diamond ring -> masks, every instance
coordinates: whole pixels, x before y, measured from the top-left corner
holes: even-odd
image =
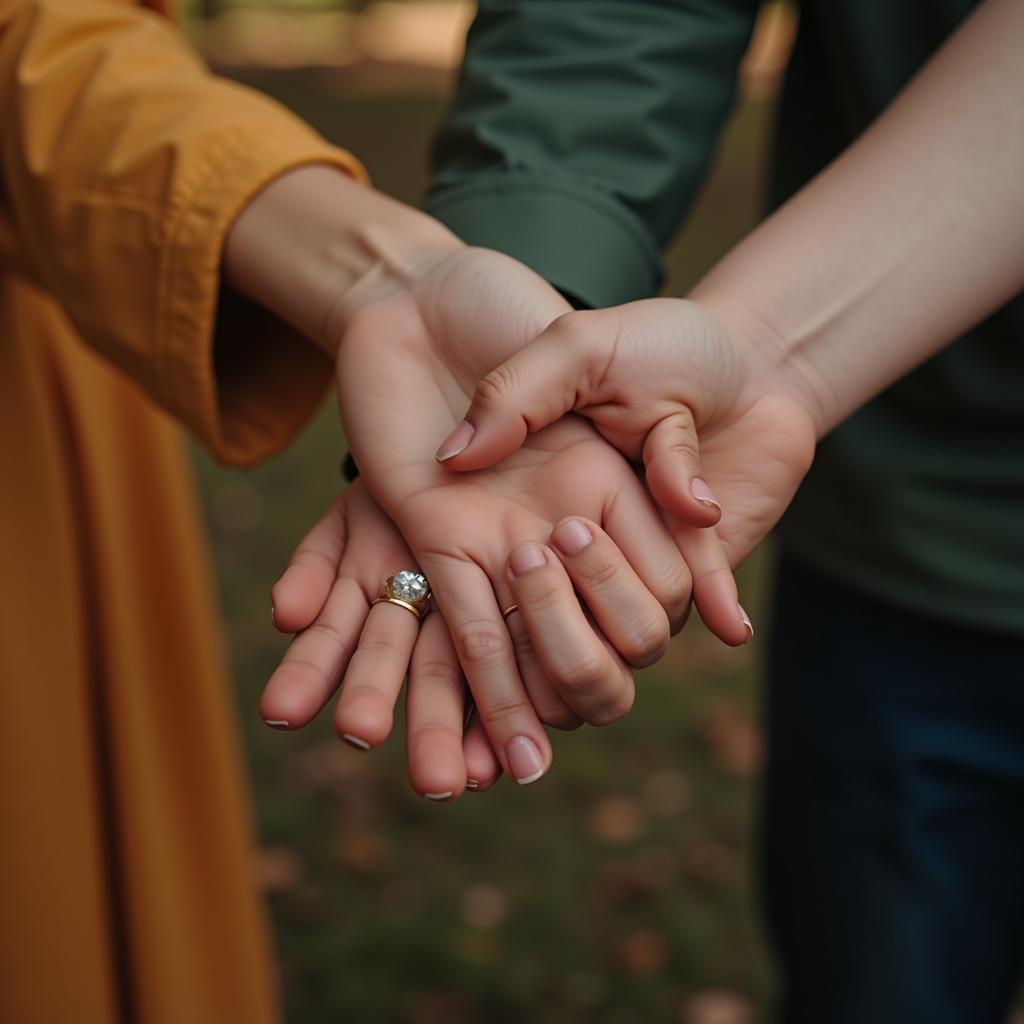
[[[395,604],[414,614],[419,621],[425,615],[431,596],[430,586],[425,576],[419,572],[408,570],[402,570],[386,579],[372,605],[382,602]]]

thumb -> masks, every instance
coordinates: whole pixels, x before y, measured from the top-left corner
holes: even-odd
[[[657,503],[667,514],[684,524],[699,527],[711,527],[720,521],[722,509],[702,476],[697,431],[691,411],[684,407],[678,412],[666,416],[651,429],[645,440],[643,450],[647,487]]]
[[[520,448],[529,433],[550,425],[575,408],[588,404],[587,383],[592,350],[582,333],[573,326],[572,313],[557,320],[532,342],[488,374],[479,383],[465,417],[439,448],[435,458],[450,468],[461,471],[475,470],[494,465]]]

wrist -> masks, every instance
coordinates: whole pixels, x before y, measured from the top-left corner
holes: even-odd
[[[699,286],[689,297],[718,321],[726,335],[735,345],[746,368],[746,388],[754,398],[769,394],[782,395],[796,403],[813,423],[816,437],[821,438],[831,426],[827,385],[802,346],[786,335],[744,302],[717,290],[704,290]]]
[[[342,172],[324,165],[307,165],[283,174],[256,196],[237,218],[227,236],[223,258],[224,279],[235,289],[274,312],[334,358],[346,322],[356,309],[386,294],[399,290],[463,243],[432,217],[357,183]]]

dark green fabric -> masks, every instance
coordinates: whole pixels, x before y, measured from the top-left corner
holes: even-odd
[[[434,153],[434,179],[426,206],[469,242],[509,252],[588,305],[604,306],[651,294],[662,278],[657,252],[676,230],[701,181],[732,98],[738,61],[749,39],[757,4],[733,0],[481,0],[455,102],[439,133]],[[780,527],[785,544],[820,571],[892,604],[973,626],[1024,634],[1024,301],[1019,299],[858,412],[823,441],[810,474]],[[774,194],[777,202],[798,188],[863,130],[975,5],[969,0],[808,0],[802,6],[800,31],[780,107]]]

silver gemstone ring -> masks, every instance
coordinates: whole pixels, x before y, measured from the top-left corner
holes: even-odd
[[[430,586],[425,576],[421,573],[409,570],[402,570],[385,580],[377,596],[372,603],[374,605],[385,602],[397,605],[413,613],[419,621],[425,615],[431,596]]]

